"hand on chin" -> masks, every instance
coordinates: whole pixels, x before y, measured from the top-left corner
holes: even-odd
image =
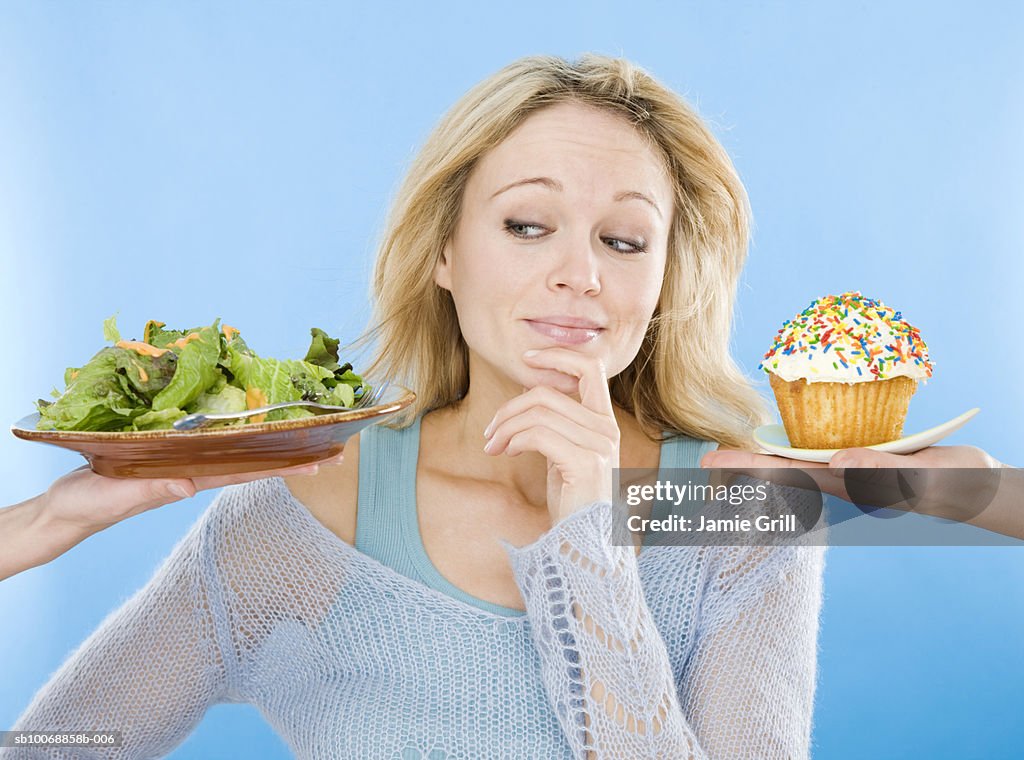
[[[533,367],[538,379],[535,385],[502,405],[484,432],[488,441],[483,450],[490,455],[516,456],[526,451],[535,451],[544,455],[548,462],[547,483],[548,509],[555,523],[587,505],[599,501],[611,501],[612,472],[619,462],[619,431],[610,398],[606,374],[602,361],[558,346],[549,349],[524,352],[523,361]]]

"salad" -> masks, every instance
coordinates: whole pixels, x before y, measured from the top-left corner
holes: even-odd
[[[65,391],[53,390],[54,401],[40,399],[36,405],[40,414],[37,430],[92,431],[139,431],[171,428],[174,421],[194,412],[239,412],[285,401],[302,400],[347,407],[370,389],[348,363],[338,364],[338,341],[319,328],[311,328],[311,344],[303,360],[280,360],[259,357],[248,347],[237,330],[216,320],[212,325],[184,330],[168,330],[163,323],[151,319],[145,326],[142,340],[122,340],[114,316],[104,321],[104,338],[114,345],[105,346],[80,368],[68,368],[64,374]],[[313,416],[311,410],[293,407],[226,423],[238,424]]]

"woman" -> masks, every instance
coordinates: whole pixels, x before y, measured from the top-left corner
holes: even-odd
[[[762,402],[727,356],[732,302],[748,242],[746,195],[724,150],[683,101],[628,62],[588,55],[575,64],[547,56],[519,60],[475,87],[444,117],[412,167],[390,217],[375,272],[377,358],[367,374],[398,378],[418,392],[417,405],[390,427],[372,427],[348,444],[343,463],[311,477],[265,480],[224,490],[146,588],[102,624],[36,697],[18,726],[49,729],[100,724],[123,730],[126,757],[161,755],[179,744],[215,701],[247,701],[257,705],[299,757],[727,758],[807,757],[809,750],[823,548],[615,546],[610,537],[613,468],[695,467],[714,446],[748,447],[750,429],[765,418]]]

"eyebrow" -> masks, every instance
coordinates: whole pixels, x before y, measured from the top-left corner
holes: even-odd
[[[492,195],[491,199],[510,189],[521,186],[534,184],[542,186],[557,192],[564,191],[561,183],[551,177],[533,177],[515,181],[501,188]],[[612,200],[616,202],[632,199],[640,200],[647,203],[662,217],[661,211],[655,202],[648,196],[638,191],[626,190],[616,194]]]

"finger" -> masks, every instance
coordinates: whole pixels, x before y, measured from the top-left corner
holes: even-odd
[[[702,468],[719,470],[730,475],[746,475],[763,481],[791,487],[805,487],[809,484],[802,476],[807,475],[820,491],[846,498],[846,493],[842,478],[835,476],[826,463],[795,460],[783,457],[729,449],[720,449],[706,453],[699,464]]]
[[[899,455],[862,448],[838,451],[829,462],[830,473],[844,483],[850,496],[849,500],[857,504],[888,507],[912,512],[926,493],[944,492],[944,488],[935,481],[933,474],[940,471],[932,469],[916,455]]]
[[[86,514],[87,509],[81,509],[71,518],[82,522],[109,525],[148,510],[192,496],[196,491],[195,485],[187,478],[170,479],[164,478],[117,478],[98,475],[92,471],[84,472],[77,470],[70,473],[68,480],[63,478],[51,487],[52,493],[62,492],[66,489],[75,489],[76,505],[97,505],[92,515]]]
[[[582,426],[574,420],[548,408],[540,406],[534,406],[505,420],[494,429],[491,437],[484,449],[487,454],[496,455],[503,453],[514,436],[534,427],[543,427],[556,433],[573,445],[596,452],[604,456],[611,456],[617,445],[617,431],[613,438],[605,432]]]
[[[506,453],[513,457],[524,451],[537,451],[548,461],[549,483],[552,469],[556,470],[561,484],[561,495],[556,497],[556,503],[548,502],[548,508],[557,521],[585,504],[600,500],[611,501],[612,480],[611,467],[615,465],[596,452],[580,448],[556,432],[541,426],[535,426],[514,435],[509,444]]]
[[[826,464],[789,459],[785,457],[728,449],[718,449],[707,453],[701,460],[700,467],[705,468],[720,468],[748,472],[770,468],[787,468],[806,469],[825,468]]]
[[[500,407],[484,432],[485,437],[490,438],[496,429],[510,418],[537,407],[544,407],[573,421],[581,427],[602,430],[606,433],[618,433],[618,428],[614,418],[594,412],[563,393],[547,386],[536,386],[515,397]]]
[[[124,501],[145,505],[149,508],[191,497],[197,490],[190,479],[133,479],[117,479],[119,486],[124,492]]]
[[[211,476],[201,476],[190,479],[195,483],[196,490],[204,490],[240,484],[262,479],[295,475],[314,475],[318,473],[320,466],[326,463],[336,463],[335,460],[340,461],[341,454],[328,460],[285,468]]]
[[[328,459],[326,459],[318,463],[322,467],[326,466],[330,467],[339,465],[343,462],[344,458],[344,452],[341,452],[336,455]]]
[[[699,465],[703,468],[719,468],[742,469],[774,466],[777,460],[782,458],[769,455],[756,454],[752,452],[727,449],[718,449],[706,453],[702,458]]]
[[[606,415],[613,416],[613,412],[606,371],[602,361],[568,349],[553,347],[540,350],[526,351],[523,356],[525,362],[533,367],[555,370],[578,380],[578,391],[581,402],[585,407]]]
[[[838,451],[829,461],[829,467],[834,476],[842,476],[846,469],[864,469],[895,468],[907,466],[907,456],[881,452],[865,448],[852,448]]]
[[[294,475],[313,475],[318,471],[318,464],[309,464],[298,467],[276,470],[255,471],[214,476],[200,476],[192,479],[196,486],[197,490],[203,490],[241,484],[274,477]]]
[[[534,426],[517,433],[512,437],[505,452],[510,456],[515,456],[526,451],[535,451],[543,455],[551,465],[557,467],[566,485],[578,485],[588,479],[597,481],[605,463],[604,458],[596,451],[582,449],[568,440],[556,431],[542,426]]]

